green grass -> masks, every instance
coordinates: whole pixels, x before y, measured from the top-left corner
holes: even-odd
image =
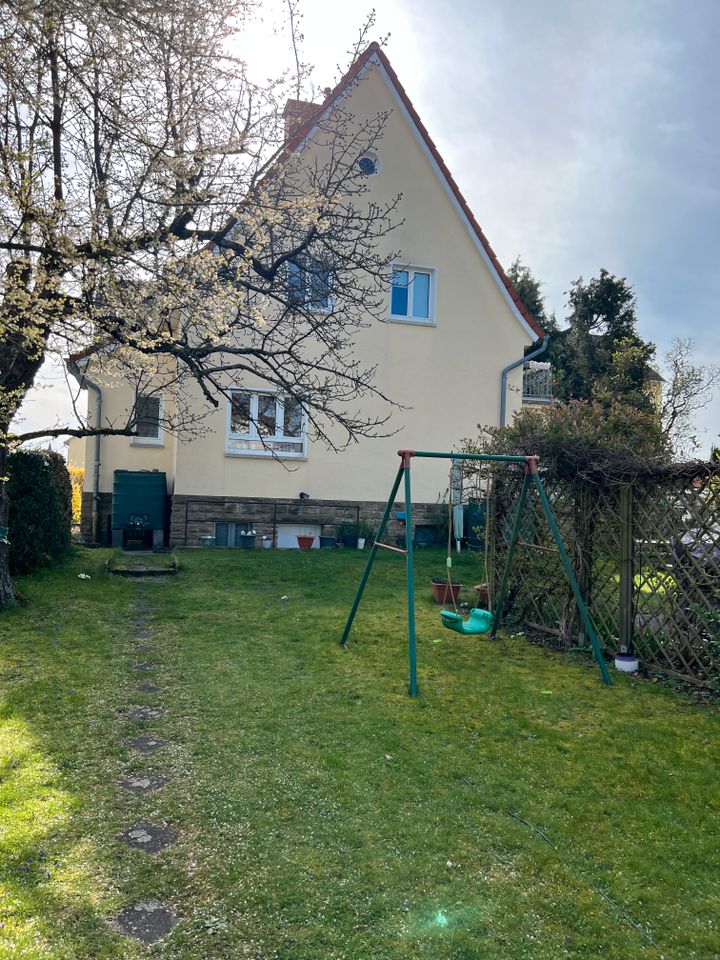
[[[443,631],[429,596],[429,577],[444,570],[440,553],[418,554],[419,700],[408,699],[402,558],[380,556],[347,653],[336,645],[365,559],[359,552],[202,551],[182,553],[179,575],[167,584],[136,584],[105,573],[106,551],[78,551],[62,570],[48,571],[20,582],[29,604],[0,616],[0,957],[74,960],[145,957],[149,950],[112,933],[105,919],[131,901],[154,896],[175,908],[182,922],[150,955],[187,960],[368,960],[372,958],[455,960],[714,958],[720,954],[720,848],[718,833],[718,715],[661,686],[619,679],[604,689],[592,664],[552,655],[515,636],[493,642]],[[134,604],[145,597],[150,604],[159,680],[167,689],[158,697],[135,693]],[[114,835],[141,817],[167,821],[182,832],[179,843],[154,858],[121,845]],[[115,785],[131,769],[169,774],[167,787],[148,797],[132,796]],[[129,753],[122,742],[145,728],[165,737],[173,745],[145,759]],[[166,715],[148,724],[119,718],[119,709],[155,700],[166,706]],[[467,558],[456,570],[468,584],[481,577]]]

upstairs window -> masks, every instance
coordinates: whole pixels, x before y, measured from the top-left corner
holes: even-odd
[[[163,445],[162,427],[163,407],[162,398],[156,395],[138,395],[135,404],[135,415],[136,421],[135,426],[136,434],[132,439],[132,444],[149,445]]]
[[[236,390],[231,392],[228,414],[228,432],[225,452],[230,455],[247,456],[279,456],[285,458],[306,456],[306,418],[301,404],[293,398],[284,398],[274,393],[260,391]]]
[[[434,290],[434,272],[427,269],[409,267],[393,271],[391,288],[390,319],[423,324],[432,324],[434,320],[433,312]]]
[[[333,306],[332,287],[332,273],[328,265],[319,260],[311,258],[304,258],[300,260],[288,262],[288,273],[289,299],[292,304],[303,306],[313,312],[330,312]]]

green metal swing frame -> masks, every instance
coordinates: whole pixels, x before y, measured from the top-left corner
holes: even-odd
[[[371,546],[368,558],[340,643],[344,648],[347,644],[353,623],[368,581],[379,548],[406,555],[409,684],[408,691],[411,697],[417,696],[417,652],[414,583],[412,516],[411,467],[413,458],[442,459],[524,464],[524,475],[504,568],[498,593],[490,636],[495,637],[499,626],[509,580],[509,575],[520,532],[523,514],[530,490],[534,487],[553,536],[567,579],[572,591],[604,683],[611,686],[612,681],[584,600],[578,584],[555,517],[538,471],[539,458],[535,456],[522,456],[452,453],[428,451],[398,450],[401,463],[386,504],[383,516]],[[401,483],[404,483],[406,542],[405,550],[381,542]]]

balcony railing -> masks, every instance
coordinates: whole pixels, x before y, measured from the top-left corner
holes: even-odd
[[[528,361],[523,369],[522,403],[541,404],[550,402],[552,398],[552,371],[550,362]]]

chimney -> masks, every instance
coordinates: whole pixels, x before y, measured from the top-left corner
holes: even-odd
[[[289,99],[286,104],[282,115],[285,121],[285,141],[289,140],[300,126],[301,126],[316,113],[320,105],[315,103],[296,99]]]

